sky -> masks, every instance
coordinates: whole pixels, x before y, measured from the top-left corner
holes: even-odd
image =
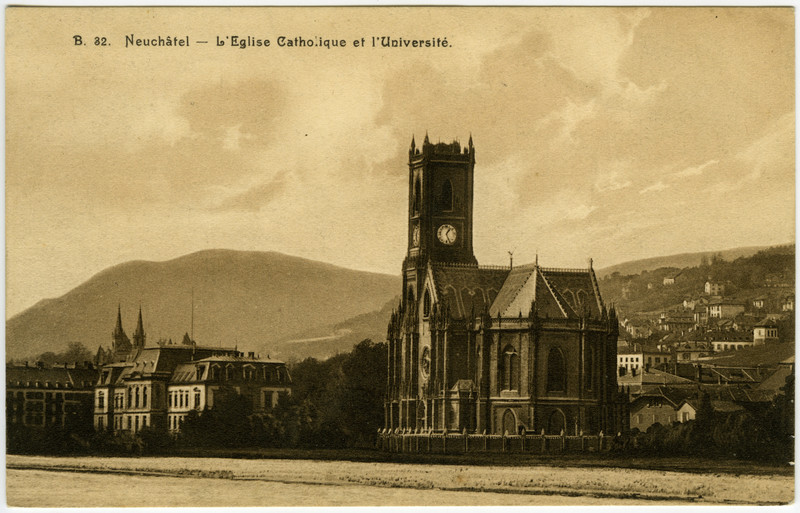
[[[511,250],[516,264],[538,260],[550,267],[585,267],[590,256],[596,269],[637,258],[795,241],[794,19],[791,8],[404,8],[107,8],[103,9],[11,8],[6,10],[6,312],[8,318],[45,298],[60,296],[107,267],[131,260],[167,260],[206,248],[276,251],[362,270],[398,274],[406,248],[408,149],[412,136],[445,142],[473,138],[475,146],[474,249],[480,264],[506,264]],[[411,39],[447,38],[447,48],[372,48],[372,36]],[[125,47],[126,35],[144,38],[173,35],[191,40],[189,47]],[[345,48],[278,47],[278,36],[346,40]],[[217,47],[215,39],[233,35],[271,40],[269,47]],[[107,46],[94,46],[94,37],[107,37]],[[73,44],[77,33],[87,45]],[[364,36],[367,47],[353,47]]]

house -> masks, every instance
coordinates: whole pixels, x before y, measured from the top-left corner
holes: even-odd
[[[618,372],[620,376],[627,375],[627,374],[634,375],[641,372],[643,365],[643,360],[641,351],[639,351],[633,348],[618,350],[617,357],[617,362]]]
[[[620,386],[624,386],[630,393],[633,396],[641,394],[660,386],[668,386],[681,388],[692,387],[696,385],[695,381],[687,377],[679,376],[674,373],[650,367],[649,369],[645,368],[635,373],[629,373],[618,376],[617,381]]]
[[[795,356],[791,356],[780,363],[777,369],[762,381],[757,387],[758,391],[763,391],[772,394],[773,396],[779,394],[781,390],[787,383],[787,378],[794,373]]]
[[[778,333],[779,331],[777,322],[769,318],[766,318],[755,325],[753,332],[753,345],[762,345],[766,343],[778,342],[779,338]]]
[[[172,373],[167,390],[168,427],[171,432],[179,431],[191,409],[200,412],[207,408],[212,408],[217,401],[226,399],[226,394],[236,393],[244,397],[249,404],[252,413],[257,414],[267,413],[277,406],[280,398],[291,395],[291,380],[283,362],[266,358],[259,358],[252,352],[245,356],[241,353],[221,353],[179,364]]]
[[[659,319],[659,329],[662,331],[666,331],[684,333],[692,330],[695,326],[694,317],[691,313],[677,312],[662,312]]]
[[[6,392],[7,402],[6,419],[9,426],[13,425],[29,427],[60,427],[73,431],[91,431],[92,417],[93,385],[97,379],[98,371],[91,363],[86,362],[82,364],[67,364],[49,367],[40,363],[35,366],[6,365]]]
[[[725,285],[717,282],[707,281],[704,286],[704,294],[711,296],[723,296],[725,292]]]
[[[697,412],[700,408],[701,400],[696,398],[684,400],[680,405],[677,412],[680,422],[687,422],[696,419]],[[731,413],[745,410],[744,407],[730,400],[726,400],[710,399],[712,409],[716,413]]]
[[[782,311],[787,312],[793,311],[794,309],[794,298],[795,300],[794,293],[790,295],[786,296],[783,301],[781,307]]]
[[[766,302],[766,298],[762,297],[758,297],[754,299],[753,298],[752,304],[755,309],[764,309],[765,307]]]
[[[728,331],[720,330],[714,330],[706,335],[708,340],[711,344],[714,352],[722,352],[732,350],[738,350],[747,347],[752,347],[754,344],[752,334],[748,332]]]
[[[709,318],[727,318],[731,319],[744,312],[745,308],[745,304],[739,301],[720,299],[709,301],[708,308],[708,314]]]
[[[674,358],[676,362],[694,361],[702,357],[708,356],[713,353],[713,347],[710,342],[702,340],[679,342],[674,347]]]
[[[678,410],[685,397],[694,392],[681,390],[665,386],[659,386],[649,391],[645,392],[631,400],[630,415],[630,428],[645,431],[651,426],[656,423],[667,426],[680,420]]]
[[[623,376],[629,374],[635,376],[636,374],[652,368],[671,363],[672,357],[672,353],[644,349],[636,345],[636,347],[628,349],[618,350],[617,361],[618,375]]]
[[[650,336],[653,332],[648,322],[644,321],[637,320],[628,322],[625,326],[625,331],[630,334],[632,338],[646,338]]]
[[[708,309],[707,305],[703,304],[696,304],[693,310],[692,314],[695,325],[704,325],[708,323]]]
[[[674,285],[677,278],[682,274],[683,270],[681,270],[676,274],[664,277],[662,282],[663,286],[670,286]]]

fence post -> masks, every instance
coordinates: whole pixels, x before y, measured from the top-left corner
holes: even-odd
[[[581,453],[585,452],[586,448],[586,442],[583,430],[580,431],[581,443]]]
[[[602,452],[603,450],[603,441],[604,435],[602,430],[601,430],[598,435],[598,452]]]
[[[565,452],[566,448],[566,434],[564,429],[562,429],[560,434],[561,436],[561,452]]]
[[[482,433],[483,437],[483,446],[484,451],[487,451],[488,449],[488,438],[486,429],[484,429]]]
[[[467,453],[469,452],[469,442],[468,433],[466,428],[467,427],[463,428],[464,446],[464,452]]]
[[[508,432],[509,431],[505,430],[502,436],[502,452],[505,453],[507,449],[506,444],[507,446],[507,440]]]
[[[521,452],[524,453],[526,452],[526,431],[524,427],[522,427],[520,432],[521,438]]]
[[[443,435],[442,433],[443,439],[443,454],[446,454],[447,450],[446,443],[447,445],[447,427],[445,426],[443,430]]]
[[[431,440],[433,433],[432,427],[428,429],[427,448],[427,452],[430,453],[431,451]]]

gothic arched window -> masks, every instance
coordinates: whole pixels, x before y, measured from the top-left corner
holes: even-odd
[[[426,318],[430,315],[431,307],[431,299],[429,290],[426,289],[425,292],[424,297],[423,314]]]
[[[453,209],[453,189],[451,181],[447,178],[443,183],[441,189],[438,199],[438,211],[449,211]]]
[[[420,210],[421,194],[421,184],[418,176],[415,181],[412,202],[412,212],[414,215],[419,214]]]
[[[519,358],[516,349],[511,345],[507,345],[503,350],[499,363],[500,369],[499,373],[501,381],[500,385],[502,390],[519,390]]]
[[[560,349],[556,348],[552,348],[549,353],[547,363],[547,392],[562,392],[566,391],[566,372],[564,356]]]
[[[409,306],[414,304],[415,300],[415,296],[413,287],[409,286],[408,288],[407,299],[407,305]]]

